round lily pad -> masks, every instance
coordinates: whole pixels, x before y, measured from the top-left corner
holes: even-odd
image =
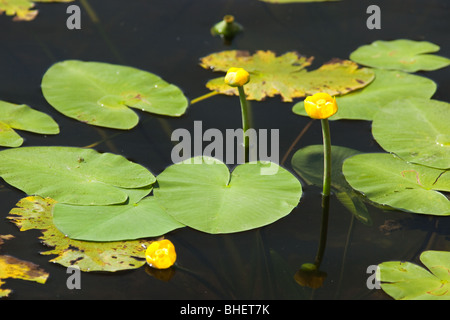
[[[350,55],[350,59],[360,64],[372,67],[384,69],[399,70],[407,72],[415,72],[421,70],[427,71],[439,69],[450,65],[450,59],[429,53],[437,52],[440,48],[436,45],[427,41],[416,41],[405,39],[397,39],[399,40],[385,41],[378,40],[369,45],[361,46]]]
[[[369,153],[356,155],[345,160],[343,167],[343,173],[348,183],[355,189],[364,194],[367,198],[376,203],[389,206],[396,209],[420,214],[441,215],[450,215],[450,200],[441,191],[450,192],[450,171],[441,170],[424,166],[413,164],[402,160],[394,155],[386,153]]]
[[[395,153],[404,160],[419,164],[442,169],[450,169],[450,103],[435,100],[411,98],[396,101],[391,103],[375,115],[372,126],[372,132],[374,137],[377,141],[386,151]]]
[[[6,182],[30,195],[38,195],[42,197],[49,197],[59,202],[64,203],[82,205],[105,205],[123,203],[128,200],[128,192],[123,189],[140,188],[151,185],[155,182],[155,178],[150,171],[138,164],[131,162],[122,156],[109,153],[100,153],[92,149],[69,147],[23,147],[0,151],[0,175]]]
[[[287,215],[297,206],[302,194],[301,184],[296,177],[286,170],[273,163],[253,162],[238,165],[231,174],[226,165],[218,160],[206,157],[197,157],[190,163],[177,163],[167,168],[157,177],[158,185],[154,190],[154,195],[160,205],[173,217],[178,221],[192,228],[209,233],[227,233],[243,231],[260,227],[271,223]],[[277,168],[270,174],[261,174],[261,171],[270,166]]]
[[[94,125],[119,129],[130,129],[137,125],[140,117],[129,107],[156,114],[171,116],[181,116],[185,111],[188,105],[188,101],[180,89],[174,85],[168,83],[155,74],[131,67],[98,62],[87,62],[75,60],[68,60],[54,64],[49,68],[43,77],[41,86],[45,98],[55,109],[67,116],[86,123]]]

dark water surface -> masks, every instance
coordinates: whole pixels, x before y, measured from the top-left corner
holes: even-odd
[[[170,152],[173,146],[169,136],[177,127],[192,130],[194,120],[202,121],[204,130],[211,128],[240,128],[241,122],[238,97],[216,96],[192,105],[184,116],[177,118],[160,117],[140,112],[140,124],[129,132],[93,127],[65,117],[52,108],[45,100],[40,89],[41,77],[52,64],[62,60],[75,59],[123,64],[149,71],[180,87],[190,100],[209,92],[204,86],[208,79],[219,76],[198,66],[198,59],[214,52],[231,49],[254,50],[272,50],[279,54],[295,50],[304,55],[316,57],[310,70],[335,57],[345,59],[358,47],[376,40],[391,40],[401,38],[430,41],[441,46],[440,55],[450,57],[450,44],[448,40],[450,4],[447,0],[415,1],[376,1],[346,0],[330,3],[275,5],[253,0],[179,0],[175,1],[159,0],[145,1],[89,0],[99,21],[94,23],[83,3],[76,1],[82,10],[81,30],[67,30],[66,24],[68,4],[38,4],[39,14],[33,22],[13,22],[11,17],[0,16],[0,100],[27,104],[52,116],[60,124],[61,132],[58,136],[44,136],[19,132],[26,139],[24,146],[57,145],[82,147],[109,138],[95,147],[100,151],[120,154],[148,168],[156,175],[171,164]],[[321,215],[320,189],[305,185],[301,205],[286,217],[269,226],[255,230],[227,235],[210,235],[187,228],[179,229],[167,235],[175,244],[178,254],[178,266],[172,279],[166,282],[149,275],[146,268],[114,273],[82,273],[80,290],[69,290],[66,286],[66,268],[49,262],[50,257],[39,255],[45,249],[37,238],[41,233],[36,230],[21,232],[4,217],[25,194],[0,181],[0,234],[13,234],[15,238],[5,243],[0,250],[0,254],[8,254],[40,265],[50,276],[45,285],[8,278],[4,287],[14,290],[9,299],[391,299],[380,290],[369,290],[366,284],[368,267],[389,260],[406,260],[418,263],[418,257],[424,249],[450,250],[450,224],[448,218],[436,218],[400,212],[387,212],[368,206],[372,225],[365,225],[357,220],[333,197],[331,201],[328,241],[321,269],[328,274],[323,287],[316,290],[301,287],[294,280],[293,275],[304,262],[313,262],[318,245]],[[261,102],[252,102],[254,127],[258,129],[280,129],[280,159],[284,156],[309,119],[294,115],[291,110],[293,103],[284,103],[277,97]],[[370,121],[331,121],[332,143],[365,152],[383,151],[372,138]],[[228,47],[221,40],[210,35],[209,28],[227,14],[233,14],[246,30]],[[448,68],[421,74],[437,82],[438,90],[433,98],[449,102],[450,86]],[[290,159],[294,152],[304,146],[321,143],[320,122],[315,122],[288,155],[283,166],[291,171]],[[369,30],[366,26],[366,9],[371,3],[381,7],[381,30]],[[379,230],[386,220],[393,220],[398,228],[387,233]]]

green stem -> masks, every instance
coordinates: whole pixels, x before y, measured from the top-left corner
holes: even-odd
[[[330,197],[328,196],[323,195],[322,198],[322,220],[321,225],[320,236],[319,245],[314,264],[315,264],[316,268],[319,269],[325,251],[327,240],[328,227],[329,209],[329,203]]]
[[[250,128],[249,119],[249,110],[246,97],[243,86],[238,86],[241,107],[242,121],[243,136],[244,152],[244,162],[248,162],[249,158],[249,138],[246,134],[247,130]]]
[[[323,196],[330,196],[331,170],[331,142],[329,124],[328,119],[321,119],[322,131],[323,136],[324,154],[324,165],[323,188]]]

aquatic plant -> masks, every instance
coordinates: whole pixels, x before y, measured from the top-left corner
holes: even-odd
[[[166,269],[171,267],[176,261],[177,257],[175,247],[171,241],[167,239],[155,241],[148,246],[145,253],[146,261],[151,267],[158,269]]]

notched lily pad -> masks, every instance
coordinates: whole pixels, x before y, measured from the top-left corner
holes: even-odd
[[[111,272],[139,268],[145,264],[145,249],[152,242],[148,240],[119,241],[111,242],[92,242],[73,240],[67,237],[54,226],[52,219],[52,210],[56,201],[50,198],[44,198],[36,196],[30,196],[20,200],[10,212],[8,218],[19,227],[21,231],[33,229],[37,229],[42,231],[42,236],[39,237],[44,245],[53,248],[40,253],[43,255],[55,255],[57,256],[49,261],[58,263],[66,267],[73,266],[77,266],[82,271],[107,271]]]
[[[350,55],[350,59],[360,64],[372,67],[384,69],[399,70],[407,72],[415,72],[420,70],[429,71],[439,69],[450,65],[450,59],[441,56],[430,54],[431,53],[439,51],[440,47],[432,43],[425,41],[416,41],[405,39],[397,39],[399,40],[385,41],[378,40],[369,45],[361,46]]]
[[[100,153],[92,149],[69,147],[23,147],[0,151],[0,175],[6,182],[30,195],[39,195],[45,197],[50,197],[62,203],[81,205],[104,205],[124,203],[128,198],[127,189],[144,187],[153,184],[157,179],[145,168],[128,160],[122,156],[109,153]]]
[[[75,60],[67,60],[55,64],[48,69],[43,78],[41,87],[45,98],[55,109],[67,116],[92,125],[121,129],[130,129],[136,126],[139,120],[138,116],[131,108],[155,114],[177,117],[185,113],[188,103],[187,99],[179,88],[174,85],[168,83],[155,74],[131,67],[98,62],[87,62]]]
[[[246,69],[250,74],[250,82],[243,87],[249,100],[262,100],[279,94],[284,102],[290,102],[295,98],[304,97],[320,91],[333,95],[341,95],[363,87],[374,79],[374,74],[372,70],[367,68],[359,68],[357,64],[351,61],[335,59],[323,65],[318,69],[311,71],[304,69],[312,63],[313,57],[306,58],[295,52],[289,52],[277,57],[273,51],[256,51],[253,56],[247,51],[232,50],[215,53],[202,58],[200,63],[202,67],[216,71],[226,72],[231,67],[240,67]],[[223,76],[209,81],[206,86],[211,90],[230,95],[238,95],[238,91],[224,83]]]
[[[450,201],[443,192],[450,192],[450,171],[441,170],[429,167],[413,164],[405,161],[391,154],[385,153],[369,153],[356,155],[345,160],[343,167],[343,173],[348,183],[355,189],[362,193],[370,200],[376,203],[389,206],[395,209],[414,213],[446,216],[450,214]]]
[[[43,284],[45,283],[49,275],[49,274],[42,269],[37,265],[33,263],[19,259],[9,255],[0,255],[0,293],[0,297],[7,297],[12,291],[9,289],[5,289],[1,288],[4,283],[3,280],[8,278],[19,279],[30,281],[34,281]],[[4,240],[9,240],[15,237],[11,235],[0,235],[0,246]]]
[[[158,202],[174,219],[188,226],[201,231],[215,234],[245,231],[267,225],[287,215],[297,206],[302,194],[302,188],[298,179],[289,172],[274,163],[256,162],[251,162],[239,165],[231,173],[226,165],[217,159],[206,157],[194,157],[190,163],[184,162],[175,164],[167,168],[157,177],[158,186],[154,191],[154,196]],[[262,170],[270,170],[270,174],[261,174]]]
[[[429,269],[427,270],[418,265],[408,262],[394,261],[384,262],[378,265],[377,280],[381,282],[381,289],[397,300],[450,300],[450,252],[429,250],[424,252],[420,256],[420,261]]]
[[[23,139],[14,129],[32,132],[34,133],[51,135],[59,133],[59,126],[50,116],[42,112],[35,110],[24,104],[20,105],[15,104],[3,101],[0,101],[0,146],[9,147],[20,147],[23,143]]]
[[[406,161],[441,169],[450,169],[450,103],[436,100],[413,98],[408,98],[393,102],[388,105],[380,112],[375,115],[372,127],[373,136],[383,149],[389,152],[393,152],[401,158]]]

